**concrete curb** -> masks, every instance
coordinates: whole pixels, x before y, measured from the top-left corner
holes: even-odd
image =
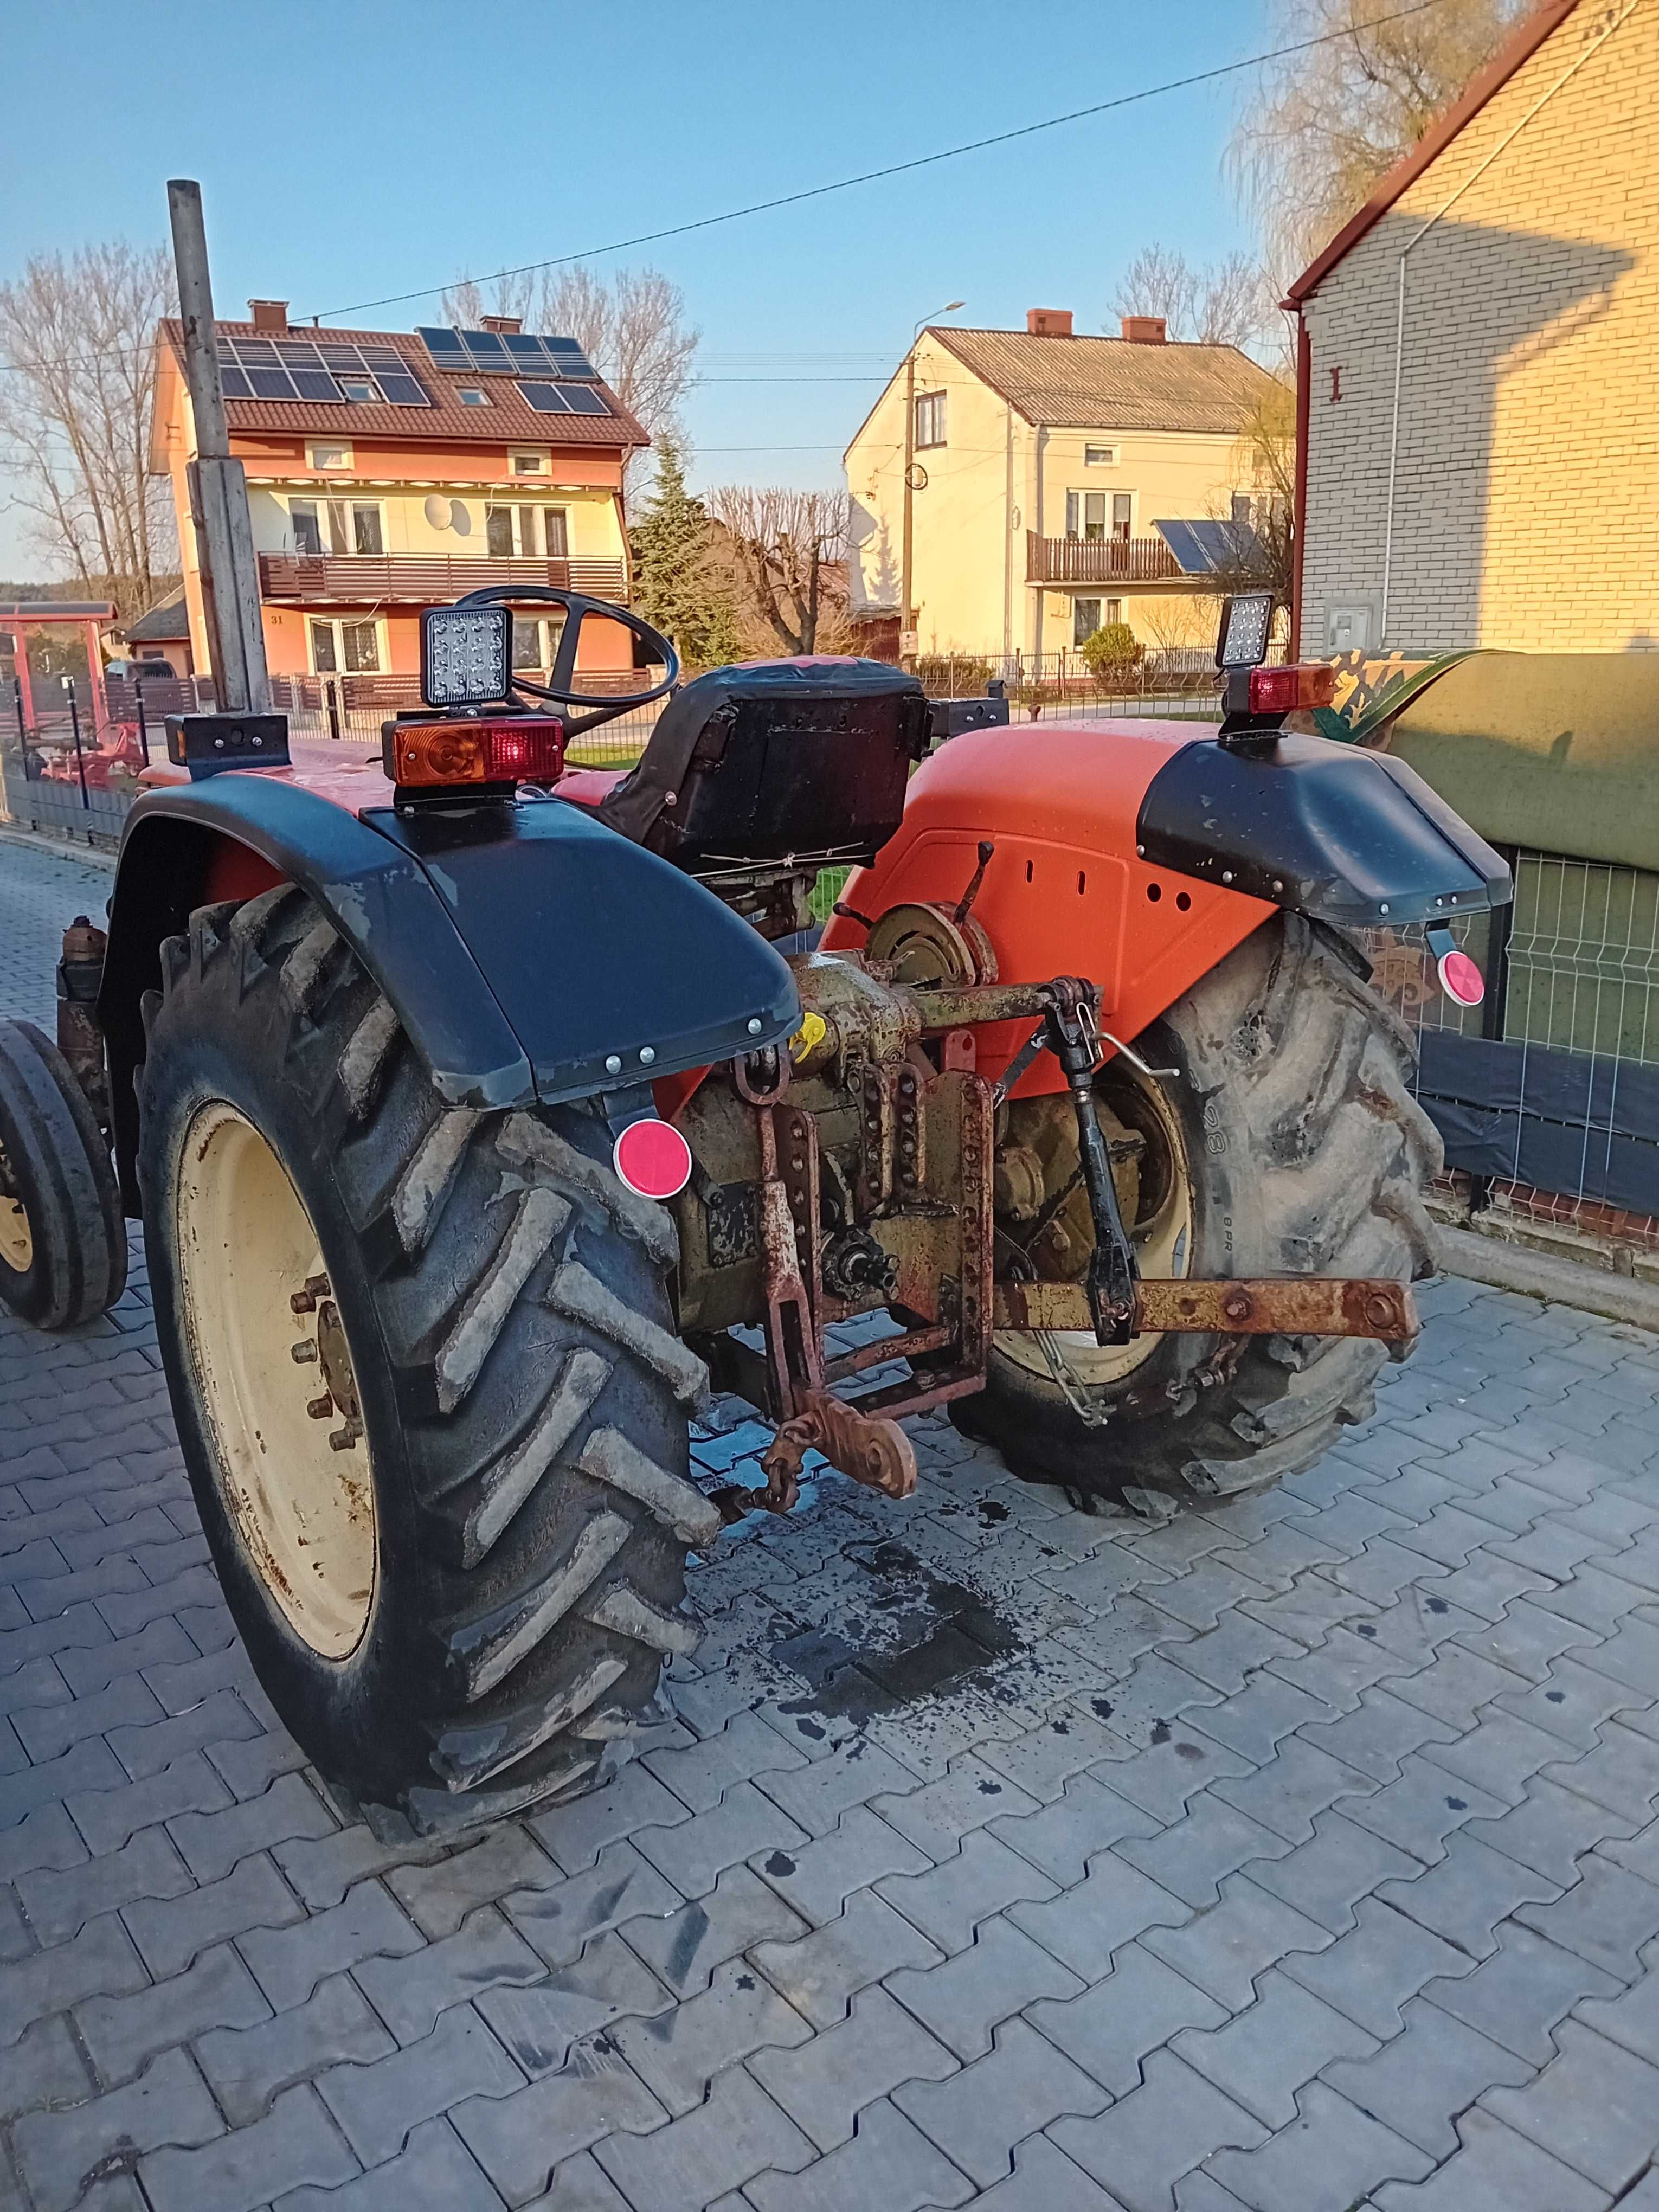
[[[1659,1333],[1659,1287],[1590,1266],[1553,1257],[1464,1230],[1439,1226],[1435,1230],[1440,1264],[1444,1272],[1554,1304],[1564,1304]]]
[[[67,839],[58,839],[40,836],[11,824],[0,823],[0,842],[17,845],[34,852],[92,864],[114,872],[118,855],[100,848],[75,843]]]

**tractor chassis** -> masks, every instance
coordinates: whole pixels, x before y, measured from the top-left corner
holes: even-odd
[[[1094,1109],[1093,1077],[1103,1059],[1096,988],[1070,976],[1036,985],[981,984],[899,993],[915,1014],[914,1036],[938,1045],[939,1073],[920,1053],[872,1056],[844,1075],[859,1109],[857,1187],[860,1214],[905,1220],[908,1233],[885,1302],[912,1323],[900,1333],[832,1356],[826,1332],[860,1307],[825,1286],[821,1223],[823,1172],[817,1115],[792,1091],[792,1059],[775,1047],[732,1063],[732,1085],[754,1115],[760,1170],[755,1202],[763,1300],[763,1352],[723,1331],[700,1341],[715,1382],[761,1407],[778,1426],[762,1464],[768,1483],[760,1493],[733,1487],[715,1495],[724,1517],[734,1521],[756,1506],[782,1512],[796,1504],[803,1459],[812,1449],[850,1478],[895,1498],[914,1491],[917,1464],[900,1420],[983,1389],[995,1331],[1087,1331],[1102,1345],[1124,1344],[1144,1332],[1365,1337],[1408,1347],[1421,1327],[1409,1288],[1392,1279],[1143,1279],[1118,1207],[1108,1146]],[[1042,1051],[1057,1059],[1077,1116],[1079,1164],[1096,1240],[1082,1280],[996,1279],[993,1188],[997,1108]],[[975,1073],[975,1028],[1018,1019],[1037,1024],[999,1084]],[[902,1359],[914,1373],[849,1401],[833,1387]]]

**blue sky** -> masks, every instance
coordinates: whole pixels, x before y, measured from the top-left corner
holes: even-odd
[[[297,318],[610,241],[924,153],[1249,54],[1268,42],[1267,0],[840,0],[803,9],[752,0],[629,0],[602,5],[295,0],[256,8],[245,0],[62,0],[11,15],[5,50],[11,94],[0,147],[0,276],[29,256],[114,236],[161,240],[169,174],[202,180],[220,312],[240,315],[249,295],[287,295]],[[686,410],[699,481],[838,482],[840,452],[921,315],[961,296],[963,324],[1019,325],[1030,305],[1072,307],[1080,331],[1102,327],[1120,270],[1142,244],[1159,240],[1200,258],[1249,241],[1220,159],[1248,74],[791,209],[596,260],[601,267],[653,263],[681,285],[702,337],[700,386]],[[434,319],[436,299],[420,299],[346,319],[390,328]],[[12,517],[0,510],[0,575],[33,574]]]

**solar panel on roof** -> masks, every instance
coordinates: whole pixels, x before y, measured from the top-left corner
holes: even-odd
[[[436,367],[454,373],[493,374],[528,373],[563,380],[596,380],[597,373],[573,338],[534,333],[457,330],[450,328],[421,327],[416,331]]]
[[[590,416],[608,416],[611,411],[600,395],[589,386],[556,382],[519,380],[517,389],[532,408],[541,414],[568,413]]]
[[[397,405],[430,407],[432,400],[400,353],[391,348],[363,348],[348,341],[231,337],[220,332],[216,339],[223,393],[227,399],[262,398],[343,405],[359,394],[342,388],[342,380],[359,389],[367,385],[368,398]]]

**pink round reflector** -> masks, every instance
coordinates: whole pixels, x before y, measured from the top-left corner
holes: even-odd
[[[690,1180],[692,1165],[691,1150],[681,1133],[671,1124],[659,1119],[645,1118],[630,1124],[616,1139],[612,1162],[619,1179],[633,1192],[653,1200],[665,1200],[678,1194]]]
[[[1484,979],[1477,964],[1470,956],[1459,949],[1443,955],[1437,964],[1439,980],[1445,994],[1455,1002],[1468,1006],[1479,1006],[1485,997]]]

